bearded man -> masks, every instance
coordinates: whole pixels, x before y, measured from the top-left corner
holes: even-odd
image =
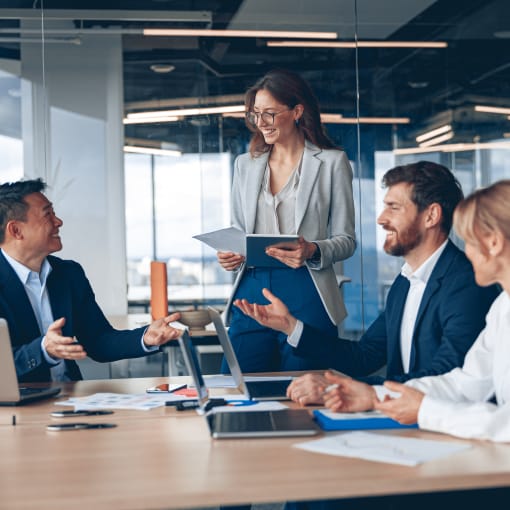
[[[330,337],[293,317],[283,302],[266,289],[262,292],[271,303],[264,306],[239,300],[235,303],[243,312],[263,324],[286,333],[296,355],[317,359],[325,368],[333,368],[345,374],[373,384],[382,382],[385,378],[401,382],[414,378],[445,373],[463,364],[464,356],[485,325],[485,315],[500,289],[494,287],[482,288],[476,284],[472,267],[465,255],[448,238],[452,223],[453,211],[463,196],[460,184],[448,168],[432,162],[421,161],[391,169],[383,176],[383,185],[387,190],[384,201],[384,208],[377,221],[387,233],[383,249],[390,255],[403,257],[405,262],[389,291],[385,308],[358,341]],[[312,373],[295,379],[288,389],[288,397],[302,404],[322,404],[324,391],[328,384],[322,374]],[[386,377],[366,377],[386,366]]]

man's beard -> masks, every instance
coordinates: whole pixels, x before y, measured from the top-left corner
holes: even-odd
[[[422,242],[422,235],[416,225],[416,223],[414,223],[404,231],[402,231],[395,236],[395,241],[393,244],[391,240],[386,239],[383,247],[385,252],[390,255],[399,257],[407,255],[408,253]],[[394,232],[394,230],[388,230]]]

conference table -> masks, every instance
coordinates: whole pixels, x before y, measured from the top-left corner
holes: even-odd
[[[173,407],[159,407],[148,411],[116,410],[113,415],[58,419],[50,417],[51,410],[68,408],[54,405],[56,401],[103,392],[128,393],[144,393],[146,388],[162,382],[168,382],[168,378],[141,378],[137,379],[93,380],[59,384],[63,390],[57,399],[41,401],[24,406],[0,408],[0,509],[21,509],[165,509],[207,507],[231,504],[277,502],[300,500],[396,495],[491,488],[510,488],[510,444],[498,444],[482,441],[469,441],[471,448],[444,458],[411,467],[307,452],[292,446],[310,438],[281,438],[214,440],[210,438],[205,419],[193,410],[179,412]],[[117,428],[58,432],[49,432],[45,425],[64,421],[111,422],[117,424]],[[409,429],[381,431],[377,433],[440,440],[453,440],[445,435]],[[184,377],[173,377],[170,382],[183,382]],[[216,388],[215,393],[233,392]]]

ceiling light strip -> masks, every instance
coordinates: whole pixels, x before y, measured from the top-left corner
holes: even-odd
[[[465,143],[449,144],[426,147],[419,147],[395,149],[392,151],[396,155],[404,155],[435,152],[459,152],[476,150],[499,149],[510,150],[510,141],[506,142],[471,143]]]
[[[326,123],[345,124],[407,124],[411,123],[410,122],[410,118],[406,117],[346,117],[342,117],[336,120],[334,119],[329,119],[322,122]]]
[[[127,115],[127,119],[131,120],[138,119],[155,119],[152,121],[157,121],[158,118],[165,117],[170,117],[174,116],[179,117],[200,115],[217,114],[239,112],[245,112],[245,105],[233,105],[231,106],[203,107],[184,109],[165,110],[130,113]]]
[[[142,31],[145,36],[163,36],[186,37],[196,36],[201,37],[237,37],[288,38],[315,39],[336,39],[338,35],[336,32],[317,32],[295,31],[281,31],[259,30],[231,30],[227,29],[223,30],[217,29],[165,29],[147,28]]]
[[[510,108],[498,107],[489,106],[483,105],[475,105],[474,110],[478,112],[492,113],[496,114],[500,114],[509,115],[510,113]]]
[[[131,153],[143,154],[152,155],[166,156],[179,157],[183,154],[181,151],[153,148],[149,147],[133,146],[126,145],[124,148],[124,152]]]
[[[151,118],[141,119],[135,119],[123,118],[123,124],[127,125],[132,124],[145,124],[154,123],[175,122],[181,119],[176,116],[168,116],[166,117]]]
[[[450,131],[452,130],[452,126],[449,124],[447,124],[426,132],[416,137],[416,142],[420,143],[426,140]]]
[[[419,144],[420,147],[428,147],[433,145],[437,145],[441,143],[449,140],[453,138],[454,137],[454,133],[453,131],[449,131],[449,132],[437,137],[429,139]]]
[[[445,48],[448,46],[448,42],[432,41],[358,41],[357,43],[354,41],[267,41],[267,47],[297,47],[320,48],[345,48],[352,49],[357,47],[360,48]]]

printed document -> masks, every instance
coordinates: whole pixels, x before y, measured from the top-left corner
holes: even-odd
[[[471,448],[470,444],[460,442],[428,440],[396,436],[377,433],[359,432],[345,432],[341,433],[329,433],[323,438],[293,445],[294,447],[317,453],[357,458],[379,462],[393,463],[409,466],[415,466],[424,462],[444,457]]]

